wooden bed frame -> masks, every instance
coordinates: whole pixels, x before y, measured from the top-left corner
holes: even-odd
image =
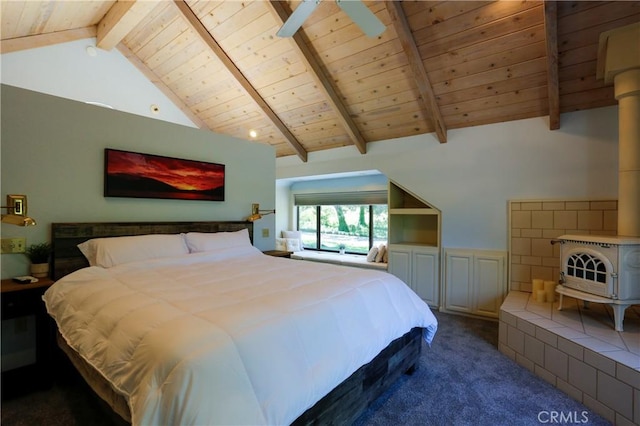
[[[292,423],[296,425],[317,424],[351,424],[367,409],[370,404],[386,390],[403,374],[411,374],[417,367],[422,345],[422,329],[414,328],[392,342],[370,362],[359,369]],[[231,232],[247,228],[253,239],[253,223],[240,221],[212,221],[210,222],[132,222],[110,223],[52,223],[52,240],[53,252],[51,268],[53,278],[57,280],[74,271],[86,267],[88,263],[76,245],[93,238],[154,234],[170,234],[192,232]],[[126,413],[122,413],[122,407],[128,407],[123,397],[111,389],[106,382],[96,385],[90,376],[98,376],[88,365],[82,365],[78,357],[73,357],[69,348],[61,344],[61,349],[95,392],[117,413],[127,421]]]
[[[70,273],[82,268],[89,266],[88,262],[76,245],[93,238],[142,235],[151,234],[174,234],[190,232],[232,232],[247,228],[252,242],[253,242],[253,223],[242,221],[208,221],[206,222],[124,222],[114,223],[110,222],[82,223],[53,223],[51,231],[52,250],[51,277],[57,280]]]

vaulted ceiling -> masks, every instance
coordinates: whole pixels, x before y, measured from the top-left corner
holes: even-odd
[[[309,152],[350,145],[365,155],[368,142],[430,133],[443,144],[450,129],[549,115],[549,131],[561,128],[561,113],[616,104],[611,87],[596,79],[598,40],[602,32],[640,21],[640,2],[566,1],[364,1],[367,6],[388,28],[377,38],[368,38],[333,1],[323,0],[293,38],[278,38],[275,33],[300,2],[175,0],[171,1],[25,1],[1,0],[1,48],[3,53],[94,37],[99,49],[118,49],[154,83],[200,128],[247,139],[251,130],[257,133],[256,141],[273,145],[277,156],[297,155],[305,162]]]

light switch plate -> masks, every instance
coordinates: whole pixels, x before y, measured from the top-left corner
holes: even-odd
[[[14,238],[5,238],[1,239],[1,254],[25,253],[26,245],[26,237],[16,237]]]

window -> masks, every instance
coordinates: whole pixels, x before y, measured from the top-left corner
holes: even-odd
[[[305,249],[312,249],[338,252],[343,245],[347,253],[367,254],[371,247],[387,242],[388,222],[388,211],[386,201],[386,191],[366,191],[355,193],[325,194],[300,194],[295,196],[295,203],[297,207],[298,227],[302,234],[303,245]]]
[[[579,253],[569,256],[567,263],[567,271],[568,275],[578,278],[602,283],[606,283],[607,270],[605,264],[598,258],[589,254],[583,253]]]
[[[318,243],[319,239],[318,232],[318,206],[298,206],[298,228],[301,232],[303,248],[318,249]]]

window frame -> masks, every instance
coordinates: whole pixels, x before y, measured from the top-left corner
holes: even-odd
[[[388,215],[388,203],[372,204],[351,204],[342,202],[335,204],[322,204],[314,205],[316,217],[316,238],[317,248],[304,247],[304,250],[309,250],[332,253],[338,253],[339,250],[322,249],[321,228],[321,207],[333,207],[334,205],[357,206],[367,206],[368,210],[369,227],[368,238],[368,252],[373,247],[374,241],[374,206],[379,205],[385,205],[387,208],[387,217]],[[310,207],[310,205],[303,204],[305,205],[295,205],[296,211],[296,229],[300,231],[300,207]],[[344,253],[366,256],[368,253],[353,252],[347,251]],[[387,237],[388,235],[389,222],[387,218]]]

